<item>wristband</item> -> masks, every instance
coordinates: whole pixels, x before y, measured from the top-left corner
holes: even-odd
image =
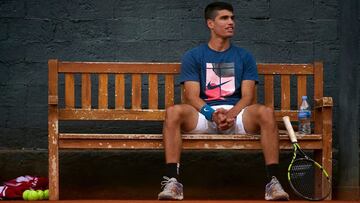
[[[200,113],[203,114],[208,121],[212,121],[212,116],[215,111],[210,105],[206,104],[200,109]]]

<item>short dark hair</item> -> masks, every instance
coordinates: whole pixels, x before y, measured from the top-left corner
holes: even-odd
[[[205,11],[205,20],[211,19],[214,20],[217,14],[217,11],[222,10],[227,10],[233,12],[233,6],[231,4],[223,2],[213,2],[206,6]]]

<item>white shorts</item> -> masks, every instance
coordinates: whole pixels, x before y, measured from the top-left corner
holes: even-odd
[[[197,125],[192,131],[185,133],[196,134],[198,133],[201,134],[246,134],[246,132],[244,128],[242,118],[243,118],[243,114],[246,108],[246,106],[238,115],[236,118],[236,123],[229,129],[221,131],[222,130],[218,130],[215,122],[211,122],[207,120],[203,114],[199,113]],[[232,105],[219,105],[215,106],[212,106],[212,108],[217,109],[219,108],[230,109],[234,106]]]

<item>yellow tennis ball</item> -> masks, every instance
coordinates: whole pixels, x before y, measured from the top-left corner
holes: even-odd
[[[22,195],[22,196],[24,200],[28,200],[28,195],[29,197],[30,190],[25,190]]]
[[[48,189],[44,191],[44,199],[49,199],[49,190]]]
[[[29,192],[28,199],[29,201],[33,201],[38,200],[38,193],[36,191],[32,190]]]
[[[45,195],[44,192],[45,191],[39,190],[36,191],[38,195],[38,200],[43,200]]]

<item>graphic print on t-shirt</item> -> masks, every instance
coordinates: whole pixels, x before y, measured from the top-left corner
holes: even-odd
[[[205,93],[208,98],[204,100],[210,101],[215,100],[222,100],[226,99],[223,97],[229,96],[233,94],[235,90],[235,74],[234,67],[235,67],[234,63],[206,63],[206,84]]]

